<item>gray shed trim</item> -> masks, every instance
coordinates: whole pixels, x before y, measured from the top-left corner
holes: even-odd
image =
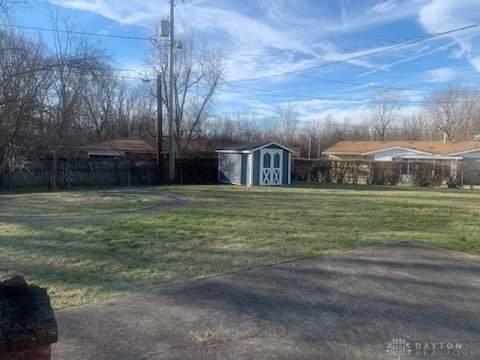
[[[237,152],[246,153],[251,153],[261,149],[270,147],[272,146],[280,148],[291,153],[294,153],[294,151],[286,147],[275,142],[260,142],[258,143],[245,143],[229,146],[216,150],[216,152],[221,153],[239,153]]]

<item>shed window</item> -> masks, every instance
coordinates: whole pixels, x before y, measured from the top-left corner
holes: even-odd
[[[276,168],[280,168],[280,156],[278,153],[274,155],[274,166],[272,167]]]
[[[265,153],[264,158],[264,162],[263,167],[266,168],[270,168],[271,157],[269,153]]]

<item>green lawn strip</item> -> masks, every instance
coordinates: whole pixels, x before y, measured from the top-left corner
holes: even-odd
[[[123,212],[129,212],[151,207],[159,203],[161,201],[150,196],[144,196],[120,194],[115,194],[87,191],[85,192],[63,192],[9,195],[3,196],[0,205],[0,216],[5,217],[11,216],[20,217],[47,217],[70,216],[95,215]]]
[[[295,184],[291,187],[251,188],[231,186],[184,186],[158,187],[158,192],[174,192],[194,199],[194,204],[171,211],[88,224],[52,225],[25,224],[15,225],[0,224],[0,279],[14,273],[24,273],[29,281],[48,288],[55,308],[67,307],[136,292],[153,290],[162,286],[256,267],[394,241],[412,241],[480,255],[480,221],[480,192],[453,190],[429,190],[410,188],[355,186],[331,184]]]

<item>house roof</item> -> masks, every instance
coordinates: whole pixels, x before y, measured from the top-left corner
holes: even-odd
[[[292,153],[295,151],[286,147],[275,142],[271,141],[262,141],[264,142],[246,143],[240,143],[234,144],[217,149],[217,152],[248,152],[248,153],[265,148],[271,145],[275,145],[283,149]]]
[[[363,155],[369,153],[374,153],[382,150],[394,148],[402,148],[411,149],[434,154],[446,155],[480,148],[480,143],[475,141],[449,142],[445,143],[442,141],[340,141],[324,151],[325,154],[330,155],[340,154],[349,155]]]
[[[122,138],[88,145],[84,146],[83,149],[89,151],[99,150],[104,151],[120,151],[127,152],[146,153],[155,152],[155,149],[150,145],[141,139],[139,138]]]

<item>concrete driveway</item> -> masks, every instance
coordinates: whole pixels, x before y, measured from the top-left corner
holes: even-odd
[[[408,243],[394,243],[231,274],[163,289],[155,293],[141,294],[56,312],[59,330],[59,342],[53,346],[53,359],[61,360],[222,359],[344,359],[354,360],[415,358],[420,359],[480,359],[480,258],[459,253]]]

